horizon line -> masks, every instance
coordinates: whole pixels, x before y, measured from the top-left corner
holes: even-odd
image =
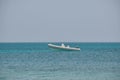
[[[74,41],[68,41],[70,42],[64,41],[48,41],[50,42],[46,41],[42,41],[38,42],[28,41],[29,42],[24,41],[26,42],[0,42],[1,43],[120,43],[120,42],[98,42],[96,41],[92,42],[94,41],[88,42],[84,42],[80,41],[82,42]]]

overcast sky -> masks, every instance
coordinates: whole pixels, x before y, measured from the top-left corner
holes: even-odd
[[[120,42],[120,0],[0,0],[0,42],[49,42],[53,41],[54,42],[58,41],[63,42],[63,41],[70,42],[68,41],[75,42]]]

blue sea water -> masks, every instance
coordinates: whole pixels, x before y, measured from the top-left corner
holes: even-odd
[[[120,43],[65,43],[67,46],[68,44],[71,46],[79,46],[81,49],[81,51],[60,51],[51,49],[46,45],[49,43],[0,43],[0,80],[120,80]],[[61,44],[59,43],[53,43],[56,44]]]

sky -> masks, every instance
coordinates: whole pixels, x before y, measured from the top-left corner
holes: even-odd
[[[120,0],[0,0],[0,42],[120,42]]]

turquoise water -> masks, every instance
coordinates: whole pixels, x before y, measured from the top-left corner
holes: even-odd
[[[67,46],[68,44],[71,46],[79,46],[81,49],[81,51],[60,51],[51,49],[46,45],[49,43],[0,43],[0,80],[120,80],[120,43],[65,43]],[[59,43],[53,43],[56,44],[61,44]]]

